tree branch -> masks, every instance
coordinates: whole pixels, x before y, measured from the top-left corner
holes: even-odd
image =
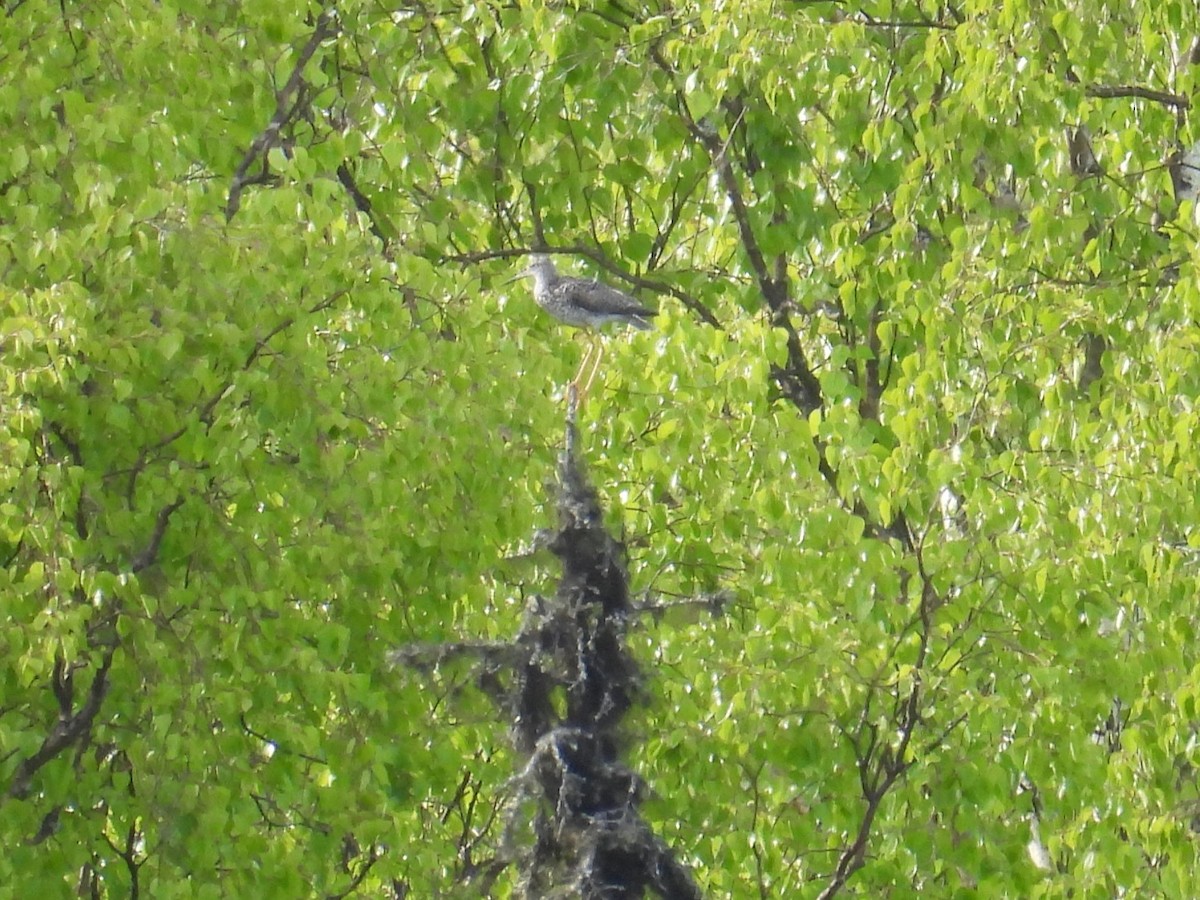
[[[293,104],[293,99],[302,82],[304,69],[321,43],[337,31],[335,11],[331,8],[321,13],[315,29],[299,55],[290,77],[282,89],[277,92],[275,113],[267,126],[250,145],[234,174],[225,210],[227,221],[231,220],[239,211],[242,191],[251,180],[247,174],[254,160],[277,144],[281,129],[295,116],[296,110]]]
[[[382,242],[385,256],[389,250],[391,241],[381,224],[371,201],[360,188],[346,163],[342,162],[336,170],[339,181],[350,196],[356,208],[368,218],[371,232]]]
[[[1190,100],[1186,96],[1140,86],[1114,86],[1092,85],[1085,88],[1085,93],[1090,97],[1103,99],[1124,98],[1135,98],[1144,99],[1170,106],[1180,110],[1190,109]]]
[[[714,127],[695,121],[682,91],[676,88],[675,93],[679,113],[687,129],[704,148],[717,171],[732,209],[742,245],[774,325],[787,333],[788,366],[784,367],[772,366],[772,375],[784,395],[806,414],[820,408],[823,402],[820,384],[812,370],[789,315],[790,307],[786,259],[777,258],[773,274],[759,243],[735,172],[727,157],[728,141],[722,142]],[[669,77],[675,79],[676,72],[655,44],[649,50],[652,59]],[[822,456],[822,474],[831,485],[835,486],[836,476],[825,464]],[[738,110],[734,126],[744,118],[744,107]]]
[[[7,794],[14,799],[23,799],[28,796],[33,776],[44,766],[73,744],[90,729],[109,687],[108,677],[116,647],[109,647],[104,653],[101,664],[95,675],[86,700],[80,709],[72,714],[67,709],[60,712],[59,720],[36,752],[22,761],[12,776]]]
[[[190,424],[185,423],[141,450],[129,473],[129,482],[126,493],[131,504],[138,476],[145,468],[151,455],[164,449],[185,434]],[[296,316],[289,316],[283,319],[256,341],[238,371],[247,371],[262,354],[271,340],[296,322]],[[233,387],[233,374],[199,407],[198,421],[206,427],[211,427],[214,413],[217,406]],[[309,314],[315,313],[331,307],[347,290],[341,290],[333,293],[305,311]]]
[[[160,509],[156,517],[155,526],[147,546],[134,558],[131,568],[134,573],[138,573],[153,564],[157,559],[163,537],[168,526],[171,515],[184,504],[184,499],[180,497]]]
[[[957,28],[957,23],[951,23],[928,19],[916,20],[886,20],[876,19],[865,13],[860,13],[854,20],[863,26],[877,28],[900,28],[944,30],[951,31]]]
[[[690,133],[705,149],[718,173],[732,208],[742,244],[764,298],[773,310],[782,308],[787,300],[786,285],[772,278],[764,255],[758,243],[738,181],[726,154],[726,146],[720,139],[715,129],[697,122],[692,115],[685,96],[681,90],[675,89],[679,113]],[[674,78],[674,70],[661,54],[658,46],[651,46],[650,56],[664,72]]]

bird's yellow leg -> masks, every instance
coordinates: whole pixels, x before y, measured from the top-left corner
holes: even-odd
[[[588,369],[590,361],[594,351],[594,347],[590,342],[585,349],[585,351],[581,359],[579,367],[575,375],[572,380],[572,385],[577,386],[583,381],[584,375]]]
[[[587,380],[581,392],[584,397],[588,393],[599,369],[601,360],[603,356],[603,345],[598,339],[593,345],[595,350]]]
[[[576,396],[577,400],[582,401],[582,396],[586,391],[586,387],[582,390],[579,389],[585,372],[588,366],[594,350],[594,345],[589,342],[581,359],[579,369],[570,383],[569,387],[569,391]]]

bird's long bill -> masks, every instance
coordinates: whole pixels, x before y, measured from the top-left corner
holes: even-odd
[[[500,283],[502,285],[506,285],[514,282],[531,274],[533,269],[527,268]]]

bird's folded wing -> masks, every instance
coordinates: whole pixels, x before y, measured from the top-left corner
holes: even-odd
[[[571,301],[580,308],[596,314],[619,315],[654,318],[655,312],[628,295],[597,281],[578,280],[571,284]]]

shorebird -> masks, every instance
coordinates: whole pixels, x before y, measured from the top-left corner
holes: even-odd
[[[530,276],[534,279],[533,298],[544,310],[567,325],[590,330],[594,333],[606,325],[613,324],[647,330],[652,327],[650,321],[656,313],[631,296],[596,280],[559,275],[551,259],[544,255],[533,255],[528,267],[509,281]],[[583,397],[591,385],[603,354],[603,347],[593,338],[581,361],[580,367],[571,383],[571,389],[577,398]],[[587,380],[583,380],[584,371],[588,371]]]

